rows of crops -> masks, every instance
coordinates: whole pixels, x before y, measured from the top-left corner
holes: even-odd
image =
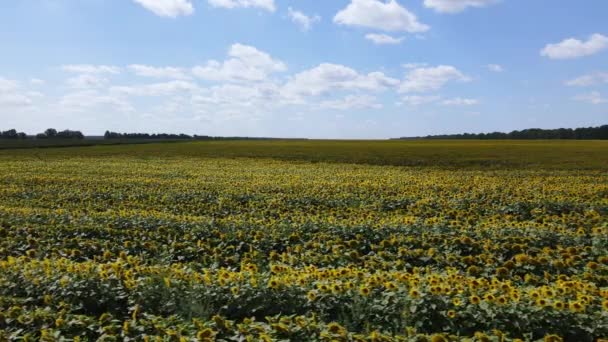
[[[0,340],[137,341],[269,341],[273,340],[376,341],[411,340],[435,342],[471,338],[478,341],[545,340],[591,341],[608,335],[608,173],[601,169],[506,169],[457,171],[430,167],[406,167],[243,159],[115,156],[80,157],[66,153],[41,159],[23,151],[0,156]]]

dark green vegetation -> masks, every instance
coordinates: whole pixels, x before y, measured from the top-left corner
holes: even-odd
[[[27,149],[35,149],[33,150],[52,148],[81,147],[101,145],[112,145],[135,144],[158,143],[174,142],[177,140],[161,140],[139,139],[116,139],[106,140],[98,138],[72,139],[63,139],[59,138],[51,139],[0,139],[0,150]]]
[[[259,141],[216,141],[182,142],[169,144],[155,143],[136,145],[78,147],[53,149],[30,149],[17,152],[10,150],[0,151],[0,157],[9,157],[17,155],[43,158],[47,156],[107,157],[166,158],[206,158],[210,157],[235,158],[264,158],[308,162],[333,162],[380,165],[409,166],[430,166],[446,168],[489,168],[493,169],[510,168],[579,169],[608,169],[608,141],[570,141],[566,140],[538,141],[456,141],[452,140],[376,141],[288,140]]]
[[[485,140],[508,139],[526,140],[545,139],[552,139],[595,140],[608,140],[608,125],[602,125],[604,126],[570,129],[571,128],[548,129],[543,129],[535,128],[518,131],[516,130],[508,133],[498,132],[476,134],[472,133],[427,136],[422,139],[472,139]]]

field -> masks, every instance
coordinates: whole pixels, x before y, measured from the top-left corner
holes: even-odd
[[[114,139],[106,140],[101,137],[96,138],[76,139],[31,139],[33,138],[25,139],[0,139],[0,150],[11,149],[24,149],[35,148],[42,149],[46,148],[63,147],[95,146],[102,145],[140,144],[158,142],[159,140],[131,139]],[[165,143],[176,142],[176,140],[160,140]]]
[[[510,341],[514,340],[587,341],[608,337],[608,141],[217,141],[109,146],[0,150],[0,341],[277,341]]]

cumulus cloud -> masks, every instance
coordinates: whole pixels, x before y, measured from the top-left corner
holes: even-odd
[[[605,97],[597,91],[592,91],[592,92],[585,94],[577,95],[574,99],[578,101],[585,102],[591,104],[596,105],[604,103],[608,103],[608,98]]]
[[[285,63],[277,59],[272,58],[268,53],[259,50],[252,46],[240,44],[233,44],[228,53],[229,59],[223,62],[219,62],[214,60],[209,61],[206,65],[194,67],[192,71],[194,75],[202,79],[213,81],[228,81],[232,82],[243,81],[261,81],[266,80],[269,75],[273,73],[286,71],[287,67]]]
[[[194,7],[191,0],[132,0],[142,6],[148,10],[159,16],[166,17],[175,18],[182,15],[186,16],[190,15],[194,13]]]
[[[405,96],[400,99],[402,100],[396,104],[400,105],[419,106],[425,104],[435,103],[441,99],[441,97],[437,95],[408,95],[410,96]]]
[[[395,0],[351,0],[350,4],[336,14],[333,20],[338,25],[357,26],[387,31],[398,31],[414,33],[428,31],[430,27],[419,22],[415,14],[414,14],[401,5]]]
[[[309,31],[314,23],[320,22],[321,17],[317,15],[309,16],[300,11],[296,10],[289,6],[288,11],[288,16],[292,22],[299,26],[302,31]]]
[[[276,7],[273,0],[208,0],[208,2],[211,6],[216,7],[231,9],[238,8],[258,8],[272,12],[276,11]]]
[[[410,95],[401,97],[401,101],[396,104],[401,105],[418,106],[426,104],[439,104],[445,106],[470,106],[479,104],[479,100],[475,99],[456,97],[454,98],[444,99],[439,95]]]
[[[479,104],[479,100],[466,98],[456,97],[457,98],[447,99],[441,102],[443,105],[450,106],[468,106],[475,105]]]
[[[320,107],[323,108],[337,110],[367,109],[380,109],[383,107],[382,104],[378,103],[376,97],[368,95],[348,95],[343,98],[335,100],[329,100],[320,102]]]
[[[564,82],[568,86],[575,86],[582,87],[595,85],[604,83],[608,83],[608,72],[596,72],[598,73],[587,74],[571,80]]]
[[[120,68],[115,66],[102,65],[80,64],[74,65],[63,65],[62,68],[64,71],[76,73],[89,74],[120,74]]]
[[[199,88],[197,84],[193,82],[180,80],[172,80],[174,81],[131,86],[116,86],[110,87],[110,93],[115,94],[137,96],[166,96],[181,92],[185,92],[198,90]]]
[[[70,77],[67,81],[68,86],[72,88],[84,89],[91,88],[95,88],[102,87],[108,84],[109,80],[108,79],[97,74],[82,74],[71,78]]]
[[[597,33],[590,36],[588,40],[584,41],[573,38],[566,39],[559,43],[553,44],[548,44],[545,48],[541,50],[541,56],[547,57],[551,59],[557,59],[561,60],[568,59],[573,59],[593,55],[607,48],[608,46],[608,37],[607,37]]]
[[[399,91],[402,93],[417,92],[423,92],[434,91],[439,89],[449,82],[454,81],[466,82],[471,80],[470,78],[454,67],[446,65],[441,65],[434,67],[426,67],[411,69],[406,76],[405,80],[401,84]]]
[[[7,94],[0,94],[0,106],[5,107],[26,107],[32,105],[32,100],[24,94],[12,93]]]
[[[31,80],[30,78],[30,84],[36,86],[40,86],[45,84],[46,82],[44,80],[36,78],[32,78]]]
[[[16,90],[18,88],[18,84],[16,81],[0,77],[0,92],[7,92]]]
[[[28,92],[21,88],[19,82],[1,77],[0,78],[0,106],[3,107],[15,108],[16,107],[27,107],[33,104],[33,98],[41,94],[33,92]]]
[[[365,36],[366,39],[371,41],[376,44],[381,45],[391,44],[394,45],[399,44],[405,39],[402,37],[397,38],[386,34],[378,34],[370,33]]]
[[[84,90],[66,94],[61,97],[59,101],[59,106],[64,109],[69,111],[82,112],[94,108],[105,108],[122,112],[132,112],[135,110],[129,102],[123,98],[115,95],[104,94],[96,90]]]
[[[488,70],[499,73],[504,71],[504,69],[501,65],[495,64],[489,64],[486,66]]]
[[[404,63],[406,64],[402,64],[402,67],[406,69],[412,69],[424,67],[428,66],[428,64],[426,63]]]
[[[461,12],[465,10],[469,7],[479,8],[488,6],[494,4],[498,2],[498,0],[424,0],[424,5],[429,8],[441,13],[447,13],[452,14]]]
[[[295,96],[317,96],[335,90],[361,90],[376,91],[399,85],[399,80],[391,78],[380,72],[373,72],[366,74],[360,74],[355,70],[345,66],[336,64],[324,63],[316,67],[299,73],[292,77],[287,83],[284,88],[284,92],[288,97]]]
[[[190,78],[186,74],[183,69],[174,67],[156,67],[138,64],[131,64],[128,68],[137,75],[143,77],[157,78],[180,79],[186,79]]]

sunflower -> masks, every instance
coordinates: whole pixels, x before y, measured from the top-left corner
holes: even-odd
[[[602,306],[604,310],[608,311],[608,300],[604,300],[602,303]]]
[[[469,301],[473,304],[479,304],[481,302],[481,298],[480,297],[476,295],[472,295],[469,299]]]
[[[581,303],[577,301],[573,301],[575,302],[570,302],[569,307],[570,311],[578,313],[582,312],[585,310],[585,306]]]
[[[327,328],[328,330],[331,334],[344,336],[346,333],[346,329],[339,324],[338,323],[332,322],[327,325]]]
[[[212,339],[215,334],[213,330],[209,328],[205,328],[205,329],[199,331],[196,335],[197,339],[200,341],[207,341]]]
[[[267,287],[273,289],[278,289],[280,286],[280,282],[275,278],[271,278],[268,282]]]
[[[64,319],[60,318],[57,318],[55,321],[55,325],[57,328],[61,328],[64,324],[65,323]]]
[[[290,332],[289,326],[283,323],[276,323],[271,325],[271,327],[276,331],[283,334],[286,334]]]
[[[506,278],[509,274],[509,269],[506,267],[500,267],[496,269],[496,273],[497,277],[502,278]]]
[[[553,303],[553,307],[558,310],[562,310],[566,308],[566,304],[564,302],[560,301],[556,301]]]
[[[560,336],[556,335],[546,335],[543,340],[545,342],[562,342],[563,340]]]
[[[550,305],[550,304],[547,300],[543,298],[540,298],[536,300],[536,305],[541,307],[545,307]]]
[[[394,283],[390,282],[386,282],[385,281],[384,286],[387,290],[392,290],[390,291],[397,289],[397,287]]]
[[[449,341],[444,335],[440,334],[436,334],[432,336],[430,341],[433,342],[447,342]]]
[[[448,310],[447,313],[447,317],[451,318],[449,319],[454,319],[457,315],[455,311],[453,310]]]
[[[419,298],[421,295],[420,291],[416,288],[411,288],[409,292],[410,297],[415,298]]]
[[[368,296],[369,295],[371,291],[369,287],[363,286],[361,286],[359,290],[359,293],[364,296]]]
[[[311,290],[307,293],[307,297],[309,301],[313,301],[317,298],[317,294],[316,292]]]

